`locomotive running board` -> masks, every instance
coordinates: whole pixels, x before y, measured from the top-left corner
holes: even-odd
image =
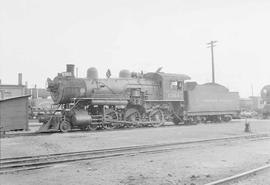
[[[111,124],[116,123],[122,124],[120,123],[124,124],[125,122],[125,124],[138,125],[138,124],[140,125],[144,125],[148,124],[146,125],[157,124],[161,122],[148,121],[144,122],[140,121],[138,122],[124,121],[114,120],[110,120],[106,119],[105,121],[104,119],[104,123],[113,123]],[[119,124],[115,124],[115,126],[117,125]]]

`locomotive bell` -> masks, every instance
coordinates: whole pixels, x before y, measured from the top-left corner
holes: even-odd
[[[87,78],[90,79],[98,79],[98,72],[96,68],[92,67],[88,69],[87,72]]]

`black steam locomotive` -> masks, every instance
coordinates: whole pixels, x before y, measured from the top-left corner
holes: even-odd
[[[104,128],[109,129],[123,127],[136,127],[149,126],[158,127],[164,124],[165,121],[172,121],[177,124],[182,121],[186,123],[214,121],[229,121],[231,117],[239,108],[239,98],[238,93],[231,93],[223,86],[216,84],[197,85],[196,83],[184,83],[191,78],[183,74],[169,74],[158,71],[144,74],[140,73],[131,73],[126,70],[120,71],[119,78],[110,78],[109,72],[107,78],[99,79],[95,68],[88,69],[86,78],[76,78],[74,75],[74,65],[68,64],[66,72],[60,73],[52,80],[48,78],[48,89],[55,104],[59,104],[59,113],[55,112],[40,129],[40,131],[59,130],[63,132],[67,132],[73,128],[78,128],[84,130],[95,130],[99,128]]]

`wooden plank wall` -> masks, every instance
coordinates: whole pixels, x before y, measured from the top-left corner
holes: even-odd
[[[27,130],[28,128],[28,97],[19,97],[21,98],[7,99],[9,100],[0,101],[0,123],[1,131],[21,130]]]

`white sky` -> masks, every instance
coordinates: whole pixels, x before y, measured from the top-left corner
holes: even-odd
[[[59,72],[64,72],[66,63],[74,63],[79,69],[79,76],[86,76],[86,70],[90,67],[96,67],[99,72],[99,77],[104,77],[108,68],[110,68],[114,77],[118,76],[119,71],[124,68],[133,71],[154,71],[162,65],[164,72],[188,74],[195,82],[203,83],[211,81],[211,59],[210,50],[206,48],[206,43],[212,40],[218,40],[215,50],[216,82],[226,86],[231,90],[240,92],[241,97],[248,97],[251,93],[251,84],[253,84],[254,95],[258,95],[262,86],[270,83],[269,65],[270,61],[270,1],[266,0],[184,0],[161,0],[136,0],[132,1],[124,0],[45,0],[0,0],[0,78],[4,84],[17,84],[17,73],[23,72],[23,81],[28,81],[30,88],[35,84],[44,88],[47,77],[53,78]]]

